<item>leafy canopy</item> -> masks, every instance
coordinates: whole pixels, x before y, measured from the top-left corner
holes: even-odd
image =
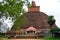
[[[55,24],[56,20],[55,21],[54,16],[49,16],[48,19],[48,24],[51,26]]]
[[[15,26],[13,26],[15,30],[19,29],[19,28],[22,24],[26,23],[26,21],[25,17],[24,17],[20,14],[23,13],[21,14],[25,13],[25,9],[24,11],[23,6],[25,5],[29,7],[30,3],[28,0],[5,0],[2,2],[0,2],[0,10],[1,14],[2,14],[7,17],[12,17],[13,19],[11,20],[15,20],[14,25]]]
[[[17,17],[21,16],[20,15],[20,13],[24,13],[23,5],[24,7],[25,3],[28,7],[29,1],[27,0],[24,1],[20,0],[6,0],[2,2],[0,2],[0,12],[5,13],[5,15],[6,17],[9,13],[10,16],[14,16],[15,15]]]

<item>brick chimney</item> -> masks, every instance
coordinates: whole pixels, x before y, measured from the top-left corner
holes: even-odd
[[[28,8],[28,12],[40,12],[40,6],[36,6],[35,2],[33,0],[32,2],[32,7],[30,7]]]

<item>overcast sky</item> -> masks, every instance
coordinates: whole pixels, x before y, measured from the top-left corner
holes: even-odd
[[[56,25],[60,28],[60,21],[59,23],[60,19],[60,0],[33,0],[34,1],[35,1],[37,6],[40,6],[40,11],[41,11],[47,14],[48,15],[53,15],[55,17],[56,21]],[[31,0],[30,0],[31,3],[32,0]],[[0,0],[0,1],[1,1],[2,0]]]

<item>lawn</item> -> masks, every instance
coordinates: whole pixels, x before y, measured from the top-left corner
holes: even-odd
[[[56,38],[52,37],[54,38],[51,37],[47,37],[43,39],[48,40],[60,40],[60,38]]]
[[[48,37],[44,37],[46,38],[34,39],[12,39],[4,38],[0,38],[0,40],[60,40],[60,38],[56,38]]]
[[[0,38],[0,40],[60,40],[60,38],[46,38],[34,39],[10,39],[4,38]]]
[[[6,38],[0,38],[0,40],[9,40]]]

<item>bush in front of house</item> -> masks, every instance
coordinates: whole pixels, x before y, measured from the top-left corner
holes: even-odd
[[[50,32],[52,36],[50,37],[60,38],[60,29],[58,28],[52,28],[50,31]]]
[[[4,33],[0,33],[0,38],[8,38],[8,36]]]

